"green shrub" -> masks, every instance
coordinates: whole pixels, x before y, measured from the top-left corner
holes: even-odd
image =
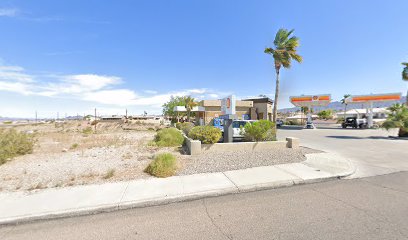
[[[79,144],[77,143],[75,143],[71,145],[70,148],[72,150],[78,148]]]
[[[333,111],[330,109],[326,109],[328,110],[323,110],[321,111],[317,114],[320,119],[329,120],[327,119],[332,119],[333,117]]]
[[[199,140],[204,144],[210,144],[217,143],[220,139],[222,135],[222,134],[221,130],[215,127],[211,126],[197,126],[192,128],[188,135],[191,138],[195,140]]]
[[[10,121],[3,121],[3,124],[12,124],[14,122]]]
[[[175,174],[177,168],[177,164],[176,157],[170,153],[164,153],[157,155],[155,158],[148,166],[145,170],[145,172],[153,176],[159,177],[163,178],[171,176]]]
[[[9,130],[0,130],[0,165],[13,158],[17,156],[32,153],[35,141],[34,136],[30,134],[19,132],[13,129]]]
[[[259,121],[251,123],[247,123],[244,128],[244,139],[248,141],[275,141],[276,139],[276,130],[275,123],[272,122],[268,120],[259,120]]]
[[[88,127],[82,130],[83,135],[84,134],[92,134],[93,132],[93,131],[92,127]]]
[[[175,128],[168,128],[158,131],[157,133],[154,140],[157,146],[164,147],[169,147],[178,146],[182,145],[184,141],[184,137],[182,135],[180,131],[179,131]]]
[[[191,130],[194,126],[194,124],[190,122],[185,122],[183,123],[176,123],[176,128],[183,131],[184,133],[184,134],[188,135]]]
[[[337,119],[336,123],[339,124],[343,123],[345,120],[343,117],[341,117]]]
[[[181,130],[181,125],[182,123],[181,122],[177,122],[175,125],[176,128],[180,130]]]

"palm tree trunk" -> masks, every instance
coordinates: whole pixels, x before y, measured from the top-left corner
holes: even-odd
[[[345,122],[346,117],[346,113],[347,105],[345,102],[344,115],[343,116]]]
[[[406,102],[407,107],[408,105],[408,91],[407,89]]]
[[[275,67],[276,73],[276,82],[275,87],[276,85],[275,92],[274,104],[273,111],[273,121],[276,122],[277,118],[277,107],[278,103],[279,89],[279,68],[277,67]]]

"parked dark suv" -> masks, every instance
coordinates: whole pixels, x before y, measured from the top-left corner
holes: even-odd
[[[353,128],[363,128],[367,127],[367,123],[366,119],[358,119],[355,117],[349,117],[345,119],[345,120],[342,124],[342,128],[352,127]]]
[[[280,127],[284,124],[283,120],[279,119],[277,119],[276,122],[276,127],[280,128],[278,127]]]

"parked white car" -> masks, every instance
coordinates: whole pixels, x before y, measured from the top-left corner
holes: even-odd
[[[233,138],[236,139],[243,139],[244,132],[244,128],[247,123],[257,122],[255,121],[257,120],[234,120],[233,123]]]

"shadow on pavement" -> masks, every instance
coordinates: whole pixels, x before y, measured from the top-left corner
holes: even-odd
[[[390,136],[372,136],[366,137],[350,136],[325,136],[329,138],[344,139],[376,139],[393,140],[399,140],[401,139]]]
[[[279,129],[290,130],[302,130],[304,129],[303,126],[282,126],[277,128],[279,131]]]

